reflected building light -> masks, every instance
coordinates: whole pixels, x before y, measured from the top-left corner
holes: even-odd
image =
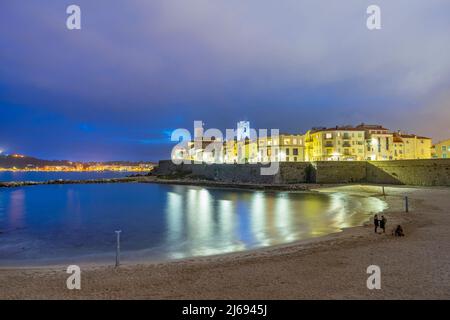
[[[186,233],[187,239],[185,240],[189,241],[187,242],[194,241],[196,236],[197,236],[196,232],[197,224],[197,210],[198,212],[197,194],[198,190],[193,188],[194,189],[189,189],[187,193],[187,200],[186,211],[185,213],[187,221],[186,226]]]
[[[213,232],[214,224],[212,220],[212,197],[207,189],[204,188],[197,192],[197,201],[199,205],[197,215],[198,213],[197,226],[197,234],[201,237],[207,237]]]
[[[183,220],[182,199],[182,195],[172,192],[168,192],[167,195],[166,208],[167,230],[167,238],[170,244],[172,242],[177,242],[181,240],[182,236],[183,226]]]
[[[235,237],[234,230],[234,213],[233,215],[234,210],[232,201],[228,200],[219,200],[219,225],[218,225],[220,236],[225,240],[227,244],[232,244]]]
[[[270,244],[269,238],[267,232],[267,214],[268,214],[266,206],[266,198],[263,192],[257,192],[253,193],[251,200],[251,206],[250,211],[252,234],[256,239],[260,245],[266,246]]]
[[[186,242],[188,246],[187,249],[190,255],[199,255],[205,248],[207,242],[213,233],[214,225],[212,218],[212,201],[210,193],[205,189],[194,188],[188,191],[187,200],[187,209],[186,213],[187,219],[187,235]]]
[[[330,196],[330,212],[333,216],[333,224],[335,228],[339,229],[346,228],[350,226],[349,221],[350,214],[348,212],[348,206],[347,206],[349,199],[344,195],[340,193],[332,193]]]
[[[278,233],[279,237],[283,238],[283,241],[290,241],[294,239],[292,227],[293,227],[291,219],[292,212],[291,211],[290,200],[287,193],[281,193],[276,197],[275,202],[275,222],[276,230]]]

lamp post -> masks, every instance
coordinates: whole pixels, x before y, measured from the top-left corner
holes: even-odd
[[[120,236],[121,230],[116,230],[115,232],[117,236],[117,240],[116,255],[116,260],[115,267],[118,267],[120,264]]]

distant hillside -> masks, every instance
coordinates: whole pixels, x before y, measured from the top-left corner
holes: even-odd
[[[4,168],[8,169],[14,167],[18,169],[23,169],[27,167],[32,167],[55,166],[73,166],[77,164],[82,164],[86,165],[99,164],[98,162],[89,162],[85,163],[77,162],[73,162],[66,160],[45,160],[27,156],[9,155],[0,155],[0,168]],[[101,162],[101,164],[110,165],[125,165],[123,166],[131,165],[129,166],[140,164],[155,164],[151,162],[141,162],[119,161],[109,161],[107,162]]]
[[[28,167],[56,166],[67,166],[71,165],[69,161],[63,160],[44,160],[26,156],[20,156],[20,157],[12,155],[0,155],[0,168],[11,168],[15,167],[21,169]]]

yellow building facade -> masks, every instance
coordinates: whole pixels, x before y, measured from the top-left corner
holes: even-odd
[[[355,127],[351,126],[338,126],[331,128],[314,128],[303,134],[282,134],[272,137],[260,137],[252,140],[246,136],[239,141],[236,137],[232,140],[211,139],[187,142],[187,148],[172,153],[172,159],[183,159],[197,162],[216,163],[267,163],[275,161],[284,162],[325,161],[355,161],[370,160],[374,161],[391,160],[428,159],[432,158],[432,142],[430,138],[410,134],[394,133],[380,125],[369,125],[363,123]],[[435,145],[435,157],[444,158],[450,156],[450,139]],[[250,130],[248,123],[244,123],[246,131]]]
[[[394,136],[394,160],[424,159],[428,159],[432,158],[431,154],[432,150],[432,141],[430,138],[414,135],[397,133],[392,136]]]
[[[450,158],[450,139],[448,139],[443,141],[442,141],[434,145],[433,149],[433,158]]]
[[[298,135],[288,134],[281,134],[277,137],[264,137],[258,139],[258,157],[257,161],[266,163],[271,161],[272,158],[274,161],[289,162],[300,162],[305,161],[305,151],[304,136],[299,134]]]
[[[335,128],[315,128],[307,132],[304,137],[305,149],[305,161],[330,161],[353,160],[355,161],[364,160],[364,131],[349,127],[337,127]]]

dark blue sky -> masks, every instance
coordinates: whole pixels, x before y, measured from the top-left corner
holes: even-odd
[[[94,160],[153,160],[170,157],[170,132],[178,127],[192,130],[193,120],[203,120],[207,126],[221,129],[232,128],[238,120],[248,119],[255,128],[278,128],[282,131],[304,132],[313,126],[328,126],[361,123],[380,123],[394,130],[400,129],[438,139],[450,138],[450,58],[450,2],[446,0],[342,1],[322,0],[98,0],[52,0],[2,0],[0,8],[0,149],[53,159]],[[369,32],[366,27],[366,7],[374,2],[382,8],[382,30]],[[66,29],[66,6],[77,3],[82,9],[82,30],[70,31]]]

